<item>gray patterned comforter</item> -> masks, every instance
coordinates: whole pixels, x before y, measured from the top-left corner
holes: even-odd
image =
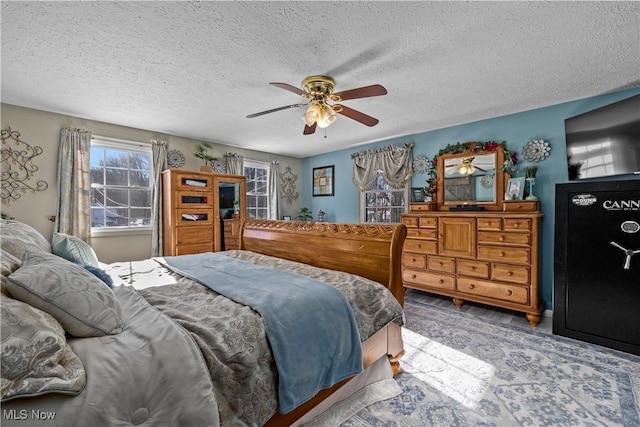
[[[141,277],[132,270],[132,284],[149,303],[189,331],[202,351],[212,378],[222,425],[263,425],[277,410],[277,373],[265,333],[264,325],[260,316],[250,308],[236,303],[199,284],[178,275],[159,265],[146,272],[147,276],[162,277],[165,283],[169,275],[178,286],[172,284],[149,287],[136,285]],[[280,269],[312,278],[333,286],[345,295],[349,301],[363,342],[391,321],[402,325],[402,308],[389,291],[381,285],[367,279],[345,273],[313,267],[303,264],[246,251],[226,251],[226,255],[263,266]]]

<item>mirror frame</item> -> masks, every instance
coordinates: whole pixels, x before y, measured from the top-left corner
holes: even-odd
[[[436,198],[437,210],[449,211],[451,207],[460,206],[449,203],[445,204],[444,196],[445,170],[444,164],[446,159],[458,158],[462,158],[487,154],[496,154],[495,167],[496,173],[494,182],[495,194],[495,198],[493,203],[483,202],[479,203],[472,201],[462,203],[462,205],[478,205],[489,211],[503,211],[505,181],[508,176],[508,174],[500,170],[501,165],[503,165],[505,158],[504,147],[498,144],[494,150],[475,150],[476,142],[464,143],[465,148],[465,152],[440,154],[437,158],[437,174],[436,179],[437,187]]]

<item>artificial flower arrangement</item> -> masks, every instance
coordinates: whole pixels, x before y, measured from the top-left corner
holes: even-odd
[[[495,141],[473,141],[473,142],[449,144],[444,148],[440,150],[430,163],[427,172],[430,177],[426,180],[427,184],[424,189],[426,194],[433,196],[437,191],[437,161],[438,157],[444,154],[451,154],[474,153],[484,151],[493,152],[499,147],[503,147],[505,159],[504,162],[498,169],[498,171],[513,174],[519,170],[516,166],[518,162],[517,151],[508,150],[506,146],[506,141],[497,142]]]

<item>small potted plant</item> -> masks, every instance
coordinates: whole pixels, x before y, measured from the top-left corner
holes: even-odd
[[[209,143],[204,142],[198,144],[194,150],[194,156],[202,160],[203,163],[200,170],[206,172],[213,172],[210,162],[218,159],[217,158],[208,154],[208,149],[212,148]]]
[[[305,221],[313,220],[313,216],[310,209],[306,207],[302,207],[297,216],[295,217],[298,219]]]

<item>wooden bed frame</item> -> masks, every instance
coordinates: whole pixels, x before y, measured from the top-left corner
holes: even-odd
[[[350,224],[315,222],[261,220],[247,219],[242,223],[240,235],[240,248],[246,250],[299,262],[319,267],[348,272],[371,279],[386,286],[403,307],[404,304],[404,290],[401,278],[401,251],[407,232],[405,225],[359,224]],[[385,355],[389,358],[394,374],[400,371],[399,360],[404,353],[400,326],[393,322],[362,343],[364,368],[366,368]],[[276,413],[264,426],[289,426],[349,381],[348,379],[318,393],[314,398],[287,414]]]

